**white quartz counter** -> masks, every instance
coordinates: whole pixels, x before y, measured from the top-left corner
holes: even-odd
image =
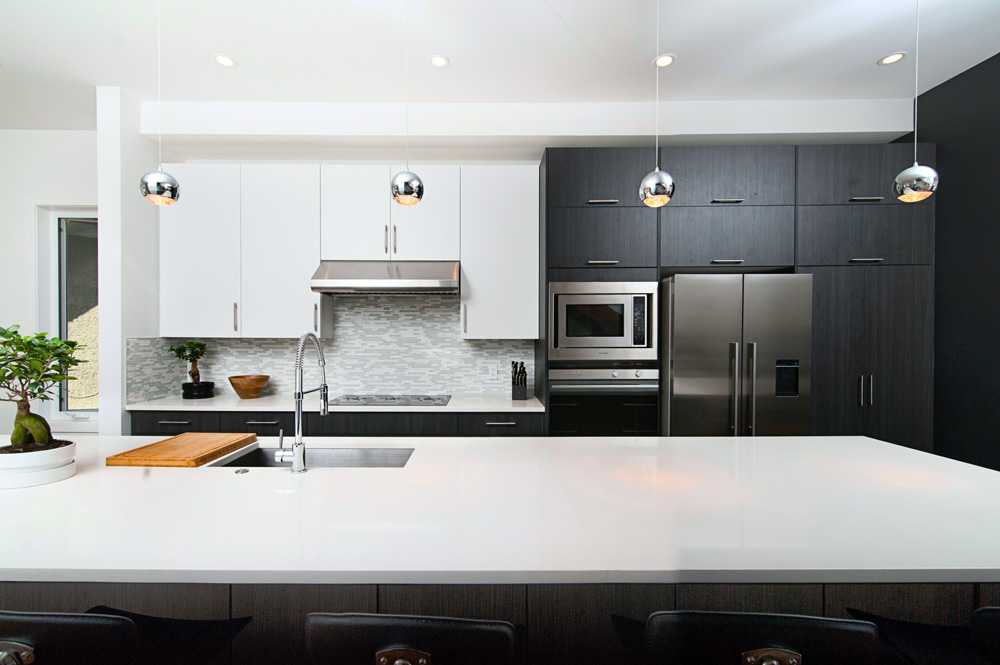
[[[241,399],[236,394],[225,394],[217,397],[202,399],[183,399],[179,396],[165,398],[127,405],[126,411],[179,411],[294,412],[294,402],[292,394],[275,394],[247,400]],[[544,412],[544,406],[535,396],[525,400],[512,400],[507,395],[469,394],[454,394],[446,406],[368,406],[335,406],[331,404],[329,408],[331,412],[417,412],[437,413],[458,412]],[[303,407],[305,412],[319,412],[319,397],[315,392],[305,395]],[[330,394],[331,401],[339,395]]]
[[[105,456],[152,442],[156,437],[104,437],[77,435],[79,471],[72,479],[40,487],[2,491],[6,545],[0,555],[0,581],[55,581],[379,583],[711,582],[1000,582],[1000,473],[861,437],[743,438],[570,438],[308,439],[308,447],[414,447],[405,469],[312,469],[298,476],[280,468],[255,468],[238,475],[233,468],[136,468],[103,466]]]

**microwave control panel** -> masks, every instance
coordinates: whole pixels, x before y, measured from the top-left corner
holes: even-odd
[[[646,347],[646,296],[639,295],[633,297],[633,346]]]

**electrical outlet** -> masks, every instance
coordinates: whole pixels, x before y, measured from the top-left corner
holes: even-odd
[[[491,380],[499,380],[499,365],[488,365],[489,372],[489,376]]]

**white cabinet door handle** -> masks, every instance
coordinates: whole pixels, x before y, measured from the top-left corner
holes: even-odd
[[[318,304],[314,304],[314,332],[318,332]]]
[[[234,331],[238,331],[238,305],[234,301],[233,308],[233,327]]]
[[[467,305],[463,304],[463,333],[468,334],[468,322]]]

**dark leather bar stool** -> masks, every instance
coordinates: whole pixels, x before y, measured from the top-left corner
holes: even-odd
[[[137,628],[131,620],[121,617],[89,614],[49,613],[32,613],[0,611],[0,665],[130,665],[134,662],[137,654]]]
[[[250,621],[251,617],[216,620],[190,620],[159,617],[129,612],[105,606],[97,606],[87,610],[88,614],[109,615],[126,618],[135,624],[137,631],[137,665],[201,665],[212,661],[228,647],[235,636],[241,632]]]
[[[517,647],[514,626],[506,622],[400,615],[311,613],[306,619],[306,641],[310,662],[314,665],[457,665],[472,663],[479,665],[510,665],[515,663]]]
[[[902,660],[911,665],[925,665],[952,662],[967,665],[1000,665],[1000,607],[987,607],[974,610],[969,626],[944,626],[896,620],[846,607],[848,613],[854,618],[874,623],[878,628],[880,639],[890,647]]]
[[[876,627],[869,622],[790,615],[746,613],[675,611],[654,613],[647,618],[645,633],[646,658],[650,664],[663,665],[721,665],[725,664],[760,665],[827,665],[877,665],[892,664],[893,657],[879,640]]]

